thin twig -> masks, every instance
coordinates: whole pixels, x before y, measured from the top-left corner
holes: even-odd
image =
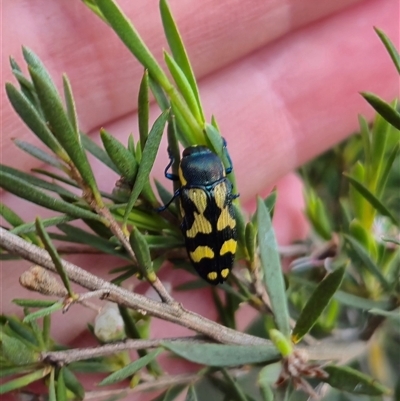
[[[271,345],[270,341],[233,330],[219,324],[203,317],[193,312],[188,311],[180,305],[158,302],[139,294],[134,293],[110,283],[69,262],[62,260],[62,264],[69,278],[74,282],[91,291],[102,290],[109,294],[107,299],[111,301],[146,314],[181,325],[213,339],[218,342],[230,344],[251,345]],[[51,271],[57,272],[50,257],[46,251],[28,242],[4,229],[0,228],[0,245],[11,253],[16,254]]]
[[[40,356],[40,361],[47,361],[55,364],[62,365],[69,364],[73,362],[111,355],[128,350],[137,350],[155,348],[167,342],[192,342],[195,344],[204,343],[206,338],[196,337],[191,337],[166,338],[162,339],[143,340],[129,339],[119,342],[100,346],[92,348],[84,348],[50,352],[42,352]]]
[[[97,213],[103,217],[107,219],[110,224],[110,229],[113,233],[121,242],[124,247],[128,253],[132,261],[137,264],[136,256],[130,244],[129,240],[120,227],[110,212],[106,207],[95,207]],[[162,301],[168,304],[175,305],[175,307],[179,307],[179,305],[171,296],[165,288],[161,281],[157,277],[155,281],[148,281],[159,295]]]

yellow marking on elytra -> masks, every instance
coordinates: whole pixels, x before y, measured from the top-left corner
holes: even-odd
[[[195,250],[194,252],[190,252],[191,259],[195,262],[199,262],[204,258],[210,258],[210,259],[214,258],[215,255],[213,251],[210,247],[206,246],[198,246]]]
[[[189,238],[193,238],[199,233],[208,234],[212,233],[212,227],[210,222],[205,218],[204,213],[206,209],[207,205],[207,197],[203,190],[196,189],[190,189],[188,192],[188,196],[191,201],[197,206],[198,212],[194,211],[193,213],[194,217],[194,221],[190,229],[186,230],[186,236]]]
[[[225,241],[222,246],[220,250],[220,254],[221,256],[225,254],[230,252],[231,253],[234,255],[236,253],[237,243],[234,239],[230,239],[226,241]]]
[[[181,185],[181,186],[185,186],[187,185],[187,181],[184,176],[183,173],[181,166],[179,166],[178,173],[179,178]]]
[[[219,275],[215,272],[211,272],[207,274],[207,278],[212,281],[216,280],[218,276]]]
[[[183,202],[179,201],[179,206],[182,219],[185,218],[185,211],[182,205],[182,203]]]
[[[229,210],[228,208],[224,208],[221,213],[218,219],[217,224],[217,231],[221,231],[229,226],[231,229],[235,228],[236,224],[236,220],[230,215]]]
[[[225,182],[221,182],[221,183],[215,186],[214,189],[214,196],[216,204],[222,211],[223,207],[224,209],[225,203],[227,192],[226,184]]]
[[[221,276],[225,279],[229,274],[230,270],[227,268],[223,269],[221,272]]]

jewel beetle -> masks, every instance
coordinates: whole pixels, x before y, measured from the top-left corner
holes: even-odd
[[[232,193],[232,185],[227,176],[232,170],[232,163],[226,148],[226,141],[223,139],[223,147],[229,162],[229,167],[225,169],[221,159],[206,146],[196,145],[188,147],[183,151],[177,175],[168,172],[174,160],[169,151],[170,161],[165,170],[165,175],[168,179],[180,182],[180,187],[169,202],[159,210],[165,210],[175,198],[179,197],[179,201],[182,218],[181,228],[189,258],[200,277],[214,285],[221,283],[227,278],[233,265],[237,246],[237,238],[235,212],[231,202],[240,195]]]

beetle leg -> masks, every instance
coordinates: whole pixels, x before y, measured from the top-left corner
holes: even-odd
[[[179,177],[176,174],[168,173],[169,168],[171,167],[174,161],[174,159],[171,152],[170,151],[169,147],[168,149],[168,153],[170,160],[164,171],[164,174],[166,178],[171,180],[174,181],[179,181]]]
[[[227,158],[229,165],[225,170],[226,175],[230,174],[232,172],[233,168],[231,159],[229,153],[227,149],[227,143],[225,139],[226,138],[222,138],[223,142],[223,149]]]
[[[167,209],[172,202],[180,195],[180,190],[182,189],[178,188],[180,189],[176,190],[172,198],[171,199],[167,204],[156,209],[157,212],[161,212]]]

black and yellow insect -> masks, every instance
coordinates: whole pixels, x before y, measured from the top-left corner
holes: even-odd
[[[232,185],[227,176],[232,170],[231,159],[226,151],[230,166],[226,169],[218,156],[205,146],[190,146],[183,151],[179,167],[178,175],[167,173],[174,160],[170,154],[170,162],[165,170],[165,177],[175,181],[180,181],[180,187],[175,193],[171,201],[160,210],[166,209],[174,199],[179,196],[182,219],[181,227],[189,257],[198,274],[208,282],[214,285],[221,283],[227,278],[233,265],[237,246],[237,239],[235,214],[232,202],[238,195],[232,193]],[[224,139],[224,150],[226,150],[226,143]]]

